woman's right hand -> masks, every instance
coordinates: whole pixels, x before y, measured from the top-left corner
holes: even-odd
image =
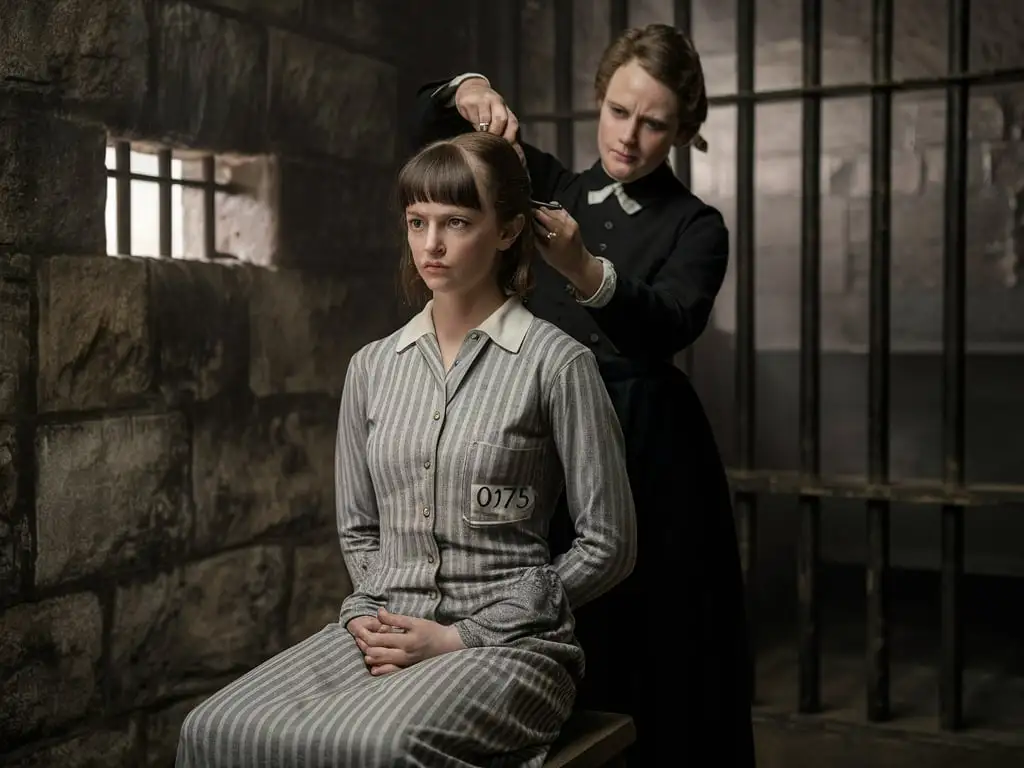
[[[358,616],[350,620],[346,626],[346,628],[353,637],[360,639],[365,636],[365,633],[378,632],[382,631],[382,627],[381,623],[376,616],[365,616]]]
[[[485,130],[493,134],[502,136],[511,143],[517,142],[519,123],[513,112],[509,109],[501,95],[488,85],[487,81],[479,78],[472,78],[460,83],[455,95],[455,105],[459,113],[478,130]]]

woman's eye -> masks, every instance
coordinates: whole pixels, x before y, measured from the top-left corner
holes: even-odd
[[[467,220],[454,218],[449,220],[449,225],[456,229],[465,228],[469,224]]]
[[[418,229],[422,227],[422,221],[419,219],[408,219],[407,222],[409,229]]]

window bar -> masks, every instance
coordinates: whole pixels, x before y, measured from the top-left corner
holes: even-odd
[[[555,5],[554,82],[556,111],[569,112],[572,108],[573,72],[573,0],[556,0]],[[556,122],[558,156],[565,167],[571,169],[575,167],[574,156],[574,122],[572,118],[562,117]]]
[[[170,149],[163,149],[158,152],[159,200],[159,256],[166,258],[170,258],[172,254],[172,207],[171,203],[172,197],[172,154]]]
[[[500,46],[505,38],[499,36],[496,42],[495,37],[499,27],[495,17],[507,3],[484,4],[478,9],[476,18],[475,39],[476,43],[474,51],[476,63],[473,67],[474,71],[485,74],[493,86],[501,93],[503,85],[498,72],[497,61],[503,59],[499,52],[494,51],[495,44]]]
[[[832,499],[883,500],[894,502],[935,507],[944,504],[971,508],[984,506],[1024,504],[1024,484],[973,483],[957,488],[947,486],[941,478],[937,480],[909,479],[873,485],[866,477],[855,475],[840,475],[824,476],[817,483],[808,482],[799,471],[783,471],[766,469],[742,470],[730,465],[730,486],[746,492],[782,496],[806,495]]]
[[[943,349],[943,479],[947,488],[960,488],[964,484],[965,434],[965,395],[964,390],[965,346],[966,218],[969,85],[965,80],[947,86],[946,115],[946,150],[944,262]],[[961,596],[964,553],[964,506],[947,504],[941,508],[941,662],[939,694],[940,726],[947,731],[962,728],[963,624]],[[951,76],[965,73],[969,70],[970,0],[950,0],[948,8],[948,65]]]
[[[692,0],[673,0],[673,22],[675,27],[686,36],[690,38],[692,34]],[[692,183],[691,167],[691,150],[688,148],[676,149],[675,174],[688,188]]]
[[[1019,85],[1024,79],[1024,67],[1005,67],[972,72],[951,76],[909,78],[878,84],[859,82],[824,85],[814,90],[824,98],[831,99],[867,96],[880,89],[896,93],[905,93],[929,91],[954,85],[968,84],[972,86]],[[751,100],[758,104],[790,102],[802,98],[806,91],[801,87],[762,90],[755,93],[709,95],[709,107],[733,106],[742,101]],[[597,119],[597,111],[593,109],[568,111],[534,112],[524,114],[523,118],[529,121],[549,122],[568,117],[579,119]]]
[[[508,32],[507,38],[508,50],[507,63],[502,62],[498,65],[502,67],[502,80],[511,100],[511,104],[515,105],[514,110],[521,104],[521,79],[519,65],[522,55],[522,47],[521,42],[522,36],[521,3],[502,3],[497,6],[504,8],[507,15],[507,20],[504,27]]]
[[[609,43],[618,37],[629,25],[629,0],[610,0],[609,7],[609,24],[610,36]]]
[[[215,230],[216,216],[215,196],[216,192],[215,171],[215,159],[213,155],[205,155],[202,160],[202,179],[204,183],[203,192],[203,229],[204,259],[214,259],[216,255],[216,234]]]
[[[890,382],[891,178],[892,146],[892,92],[877,88],[872,94],[869,313],[868,400],[868,483],[883,484],[889,481]],[[866,658],[867,718],[872,721],[887,720],[890,712],[890,638],[889,615],[890,501],[876,499],[867,501],[867,555],[865,585],[867,606],[866,627]],[[876,84],[891,81],[893,42],[893,0],[873,0],[873,79]]]
[[[495,88],[506,97],[508,103],[517,117],[521,119],[520,80],[519,67],[521,63],[521,10],[519,2],[483,3],[480,8],[478,56],[481,72],[488,76]]]
[[[209,185],[200,178],[189,179],[185,178],[172,179],[171,186],[200,190]],[[158,173],[150,174],[134,172],[124,174],[129,180],[153,183],[159,185],[161,178]],[[217,183],[213,185],[217,191],[233,195],[239,191],[231,183]],[[107,177],[116,179],[121,174],[115,169],[107,168]]]
[[[754,274],[754,163],[755,159],[754,104],[753,99],[745,99],[737,105],[736,247],[737,303],[737,325],[735,383],[738,461],[740,469],[753,469],[755,465],[755,366],[756,362],[754,318],[755,285]],[[736,492],[736,512],[739,522],[739,540],[746,587],[748,622],[752,662],[756,657],[756,580],[754,576],[757,565],[757,495],[745,492]],[[754,89],[755,16],[754,0],[737,0],[736,39],[738,89],[740,93],[752,93]]]
[[[686,187],[690,187],[692,183],[692,150],[688,147],[682,148],[676,147],[675,153],[674,171],[677,177]],[[673,0],[673,25],[687,37],[691,37],[692,0]],[[692,376],[695,370],[695,345],[691,344],[685,351],[683,357],[683,363],[686,373]]]
[[[122,255],[131,255],[132,242],[132,220],[131,146],[128,141],[117,141],[115,145],[115,166],[116,176],[117,254]]]
[[[820,194],[822,109],[820,96],[808,92],[802,103],[803,131],[802,184],[800,397],[800,442],[801,472],[808,481],[815,482],[820,475],[821,220],[821,203]],[[799,712],[816,714],[820,709],[820,642],[818,577],[820,565],[820,497],[801,495],[799,500],[800,516],[800,535],[798,544],[799,676]],[[822,0],[803,0],[803,83],[806,89],[820,85],[822,74]]]
[[[511,64],[498,48],[507,40],[507,36],[499,34],[501,19],[498,18],[512,3],[490,3],[481,5],[477,11],[476,40],[475,56],[478,63],[475,67],[475,71],[485,74],[493,86],[500,92],[506,87],[501,75],[505,70],[499,71],[499,61],[506,65]],[[508,97],[508,92],[504,91]]]

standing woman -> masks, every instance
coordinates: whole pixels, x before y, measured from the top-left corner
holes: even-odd
[[[582,173],[570,172],[555,157],[519,142],[517,118],[484,76],[472,73],[421,88],[414,113],[413,136],[416,147],[438,138],[474,131],[497,133],[521,147],[536,199],[561,203],[562,210],[534,209],[534,221],[543,262],[538,264],[530,311],[560,327],[593,350],[626,436],[627,458],[639,526],[638,562],[633,576],[612,593],[577,613],[577,634],[587,655],[587,672],[578,701],[583,706],[632,713],[640,733],[634,758],[702,766],[704,751],[716,755],[715,765],[747,768],[755,764],[751,723],[751,675],[741,572],[727,478],[705,412],[687,376],[672,364],[674,356],[694,343],[705,328],[728,266],[729,236],[720,212],[700,200],[675,177],[667,161],[672,146],[707,148],[698,131],[706,118],[708,107],[701,61],[691,42],[674,27],[656,24],[626,31],[606,49],[594,81],[600,113],[597,136],[599,161]],[[568,545],[568,514],[551,532],[555,552]]]

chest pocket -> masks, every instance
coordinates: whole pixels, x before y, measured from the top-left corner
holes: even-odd
[[[530,518],[535,511],[544,481],[546,446],[515,448],[474,441],[468,445],[463,488],[462,515],[465,522],[474,527],[509,525]]]

